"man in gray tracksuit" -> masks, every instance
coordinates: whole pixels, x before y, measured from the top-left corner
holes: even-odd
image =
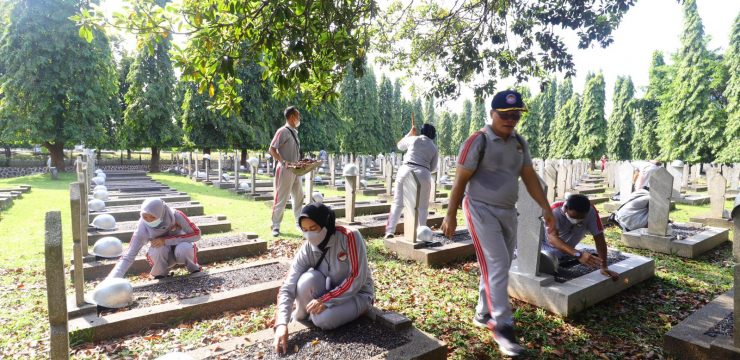
[[[295,107],[291,106],[285,109],[284,114],[286,120],[286,124],[277,130],[273,139],[270,144],[269,152],[278,163],[276,170],[274,181],[274,200],[272,208],[272,222],[271,227],[273,236],[279,236],[280,232],[280,226],[289,194],[292,196],[292,208],[296,219],[298,218],[303,200],[303,193],[301,180],[301,176],[297,176],[286,168],[286,162],[295,162],[300,160],[300,143],[298,139],[298,128],[301,122],[301,117],[299,112]]]
[[[497,93],[493,98],[490,115],[491,123],[473,134],[461,145],[453,188],[450,196],[449,207],[441,229],[451,238],[457,225],[456,219],[458,207],[462,203],[466,222],[473,241],[481,271],[479,295],[474,324],[480,326],[486,326],[492,330],[494,340],[505,355],[516,356],[525,351],[517,342],[514,333],[512,313],[508,295],[508,274],[516,245],[517,213],[515,206],[518,196],[518,180],[520,176],[530,194],[542,209],[543,216],[550,229],[556,229],[553,215],[533,166],[527,143],[514,129],[526,108],[519,93],[508,90]]]

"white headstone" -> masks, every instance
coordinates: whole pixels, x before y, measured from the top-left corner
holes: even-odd
[[[648,217],[648,233],[653,235],[664,236],[668,235],[668,224],[671,198],[674,179],[665,168],[660,167],[651,173],[650,184],[650,195]]]
[[[619,166],[618,171],[618,185],[620,196],[620,202],[624,202],[631,194],[632,192],[633,182],[632,184],[634,170],[632,166],[629,162],[624,162]]]

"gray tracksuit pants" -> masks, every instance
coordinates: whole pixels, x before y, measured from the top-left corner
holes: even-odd
[[[476,254],[481,270],[481,276],[479,286],[479,297],[475,312],[480,315],[490,314],[494,322],[498,324],[513,324],[512,313],[508,292],[508,281],[509,271],[516,246],[517,230],[517,213],[516,209],[497,208],[487,204],[473,200],[466,196],[463,202],[463,206],[466,222],[474,243]]]
[[[404,206],[404,198],[412,195],[405,193],[410,191],[408,184],[412,184],[414,172],[419,180],[420,193],[419,196],[418,219],[419,221],[417,226],[426,226],[427,224],[429,202],[432,178],[429,170],[419,166],[407,165],[402,165],[399,169],[396,179],[393,202],[391,206],[390,213],[386,226],[386,233],[395,233],[395,229],[400,219]]]
[[[301,275],[297,284],[296,309],[293,315],[294,320],[304,320],[308,318],[318,327],[324,330],[328,330],[336,328],[358,318],[368,310],[371,304],[366,296],[358,295],[355,296],[357,301],[347,301],[339,305],[328,307],[319,314],[310,314],[306,311],[306,307],[312,300],[317,299],[327,292],[326,287],[326,278],[321,272],[314,270],[310,270]]]
[[[302,188],[301,177],[294,174],[289,170],[284,168],[282,164],[278,164],[274,181],[274,201],[272,209],[272,229],[280,229],[280,225],[282,221],[286,203],[290,194],[292,198],[292,208],[296,220],[299,217],[304,197]]]
[[[158,248],[150,247],[147,253],[147,260],[152,267],[151,272],[151,276],[166,276],[170,268],[177,264],[184,264],[190,272],[202,269],[198,263],[197,258],[197,247],[196,243],[184,242],[173,246],[162,246]]]

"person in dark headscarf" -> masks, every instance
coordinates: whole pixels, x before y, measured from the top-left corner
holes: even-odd
[[[393,238],[398,223],[404,206],[403,202],[404,196],[404,185],[413,177],[417,178],[420,187],[418,203],[418,226],[426,226],[428,214],[428,206],[432,180],[431,173],[436,172],[438,164],[438,149],[434,142],[436,135],[436,128],[430,124],[423,124],[420,136],[416,136],[416,129],[412,128],[407,135],[398,142],[397,149],[407,152],[403,158],[403,164],[399,169],[397,174],[393,201],[385,231],[385,238]]]
[[[200,239],[200,230],[181,210],[173,210],[159,198],[148,198],[142,204],[139,221],[130,242],[127,252],[107,277],[123,277],[144,245],[148,243],[149,247],[146,258],[152,267],[150,274],[156,279],[160,279],[166,277],[170,268],[176,264],[184,264],[191,273],[199,272],[202,268],[197,262],[197,247],[195,243]]]
[[[299,215],[298,224],[306,241],[298,250],[293,260],[287,276],[279,291],[274,329],[275,333],[274,344],[277,353],[287,351],[288,330],[287,325],[291,320],[300,321],[310,319],[316,327],[326,330],[333,329],[356,319],[366,312],[371,307],[374,297],[372,274],[368,264],[364,240],[358,231],[340,226],[335,226],[335,212],[324,204],[314,203],[304,207]],[[295,311],[291,310],[295,301]]]

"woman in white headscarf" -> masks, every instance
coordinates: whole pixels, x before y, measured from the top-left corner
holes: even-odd
[[[184,264],[191,273],[199,272],[202,268],[197,262],[197,247],[195,242],[200,239],[200,230],[182,211],[170,209],[160,198],[148,198],[142,204],[139,221],[130,242],[127,252],[112,270],[108,277],[123,277],[144,245],[148,243],[149,247],[146,258],[152,267],[150,274],[156,279],[164,278],[168,273],[169,268],[177,264]]]

